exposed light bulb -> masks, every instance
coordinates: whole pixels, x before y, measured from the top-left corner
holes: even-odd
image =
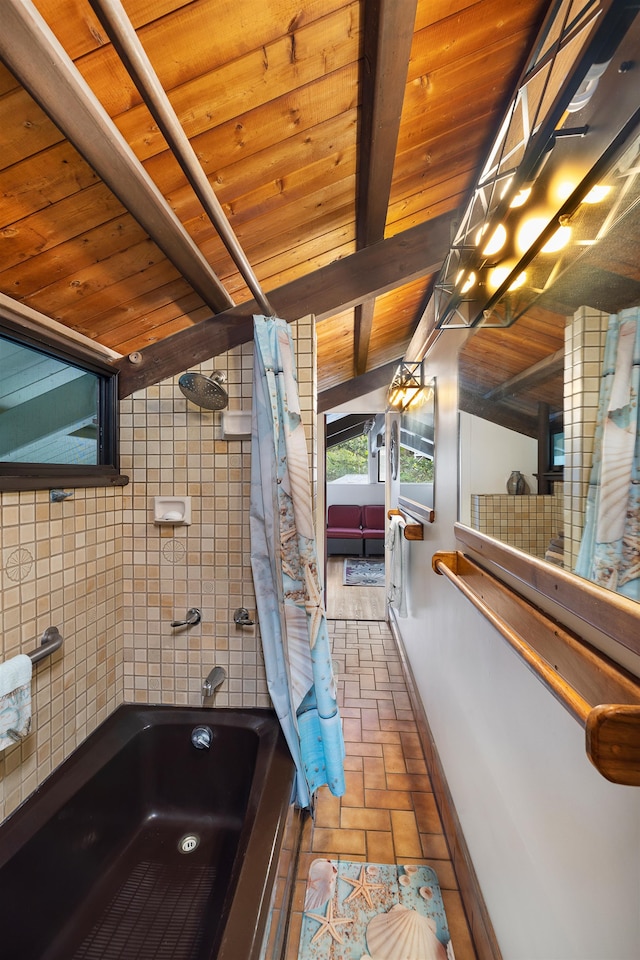
[[[476,281],[476,272],[470,271],[460,289],[460,293],[464,294],[472,288]],[[455,283],[456,286],[462,281],[465,276],[465,270],[460,270],[457,276]]]
[[[516,245],[519,251],[523,253],[529,249],[546,226],[547,221],[541,217],[530,217],[522,223],[516,235]]]
[[[497,290],[505,281],[513,268],[509,266],[499,266],[492,269],[489,273],[487,279],[487,287],[493,291]],[[508,288],[510,292],[523,286],[526,281],[526,271],[522,271],[513,281]]]
[[[564,180],[559,183],[555,189],[556,198],[563,203],[572,194],[576,187],[576,183],[570,180]]]
[[[584,198],[583,202],[590,204],[595,204],[600,202],[608,195],[611,190],[611,186],[604,184],[599,184],[594,186]]]
[[[500,251],[504,245],[507,236],[506,229],[503,224],[498,224],[481,251],[483,256],[490,256]],[[476,234],[476,245],[479,246],[486,231],[488,225],[486,225]]]
[[[512,199],[509,205],[512,208],[518,208],[524,206],[529,197],[531,193],[531,187],[523,187],[518,191]]]
[[[571,227],[567,226],[560,226],[544,245],[541,249],[541,252],[545,253],[556,252],[565,247],[568,243],[572,232]]]

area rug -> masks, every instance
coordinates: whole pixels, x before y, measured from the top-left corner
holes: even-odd
[[[348,585],[384,587],[385,579],[384,557],[367,559],[350,558],[344,559],[344,564],[343,585]]]
[[[298,958],[302,960],[386,960],[391,957],[406,960],[455,960],[437,876],[431,867],[420,865],[391,865],[317,859],[311,862],[307,884]]]

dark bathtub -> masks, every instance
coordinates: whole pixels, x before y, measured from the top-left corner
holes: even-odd
[[[294,770],[276,718],[270,710],[196,709],[126,705],[115,711],[0,828],[0,957],[8,960],[258,960],[268,930],[279,849],[288,819]],[[200,723],[211,727],[214,739],[209,750],[196,750],[191,743],[191,730]],[[195,850],[181,853],[181,844]]]

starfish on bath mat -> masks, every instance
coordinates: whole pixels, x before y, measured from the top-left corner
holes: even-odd
[[[338,925],[352,924],[355,920],[344,917],[334,917],[333,912],[333,902],[331,899],[328,904],[326,916],[313,913],[305,914],[322,924],[310,942],[316,943],[327,931],[333,939],[342,945],[343,940],[338,930],[336,929]]]
[[[368,879],[366,873],[366,868],[364,865],[360,871],[359,878],[353,879],[343,874],[341,879],[354,887],[353,891],[349,895],[344,902],[347,903],[361,895],[366,901],[369,907],[373,907],[370,891],[376,889],[384,889],[384,884],[380,883],[371,883]]]

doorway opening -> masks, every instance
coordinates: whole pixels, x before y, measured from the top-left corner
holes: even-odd
[[[386,595],[384,580],[385,430],[385,414],[365,413],[332,413],[325,416],[325,494],[327,529],[326,548],[326,606],[328,618],[342,620],[386,620]]]

